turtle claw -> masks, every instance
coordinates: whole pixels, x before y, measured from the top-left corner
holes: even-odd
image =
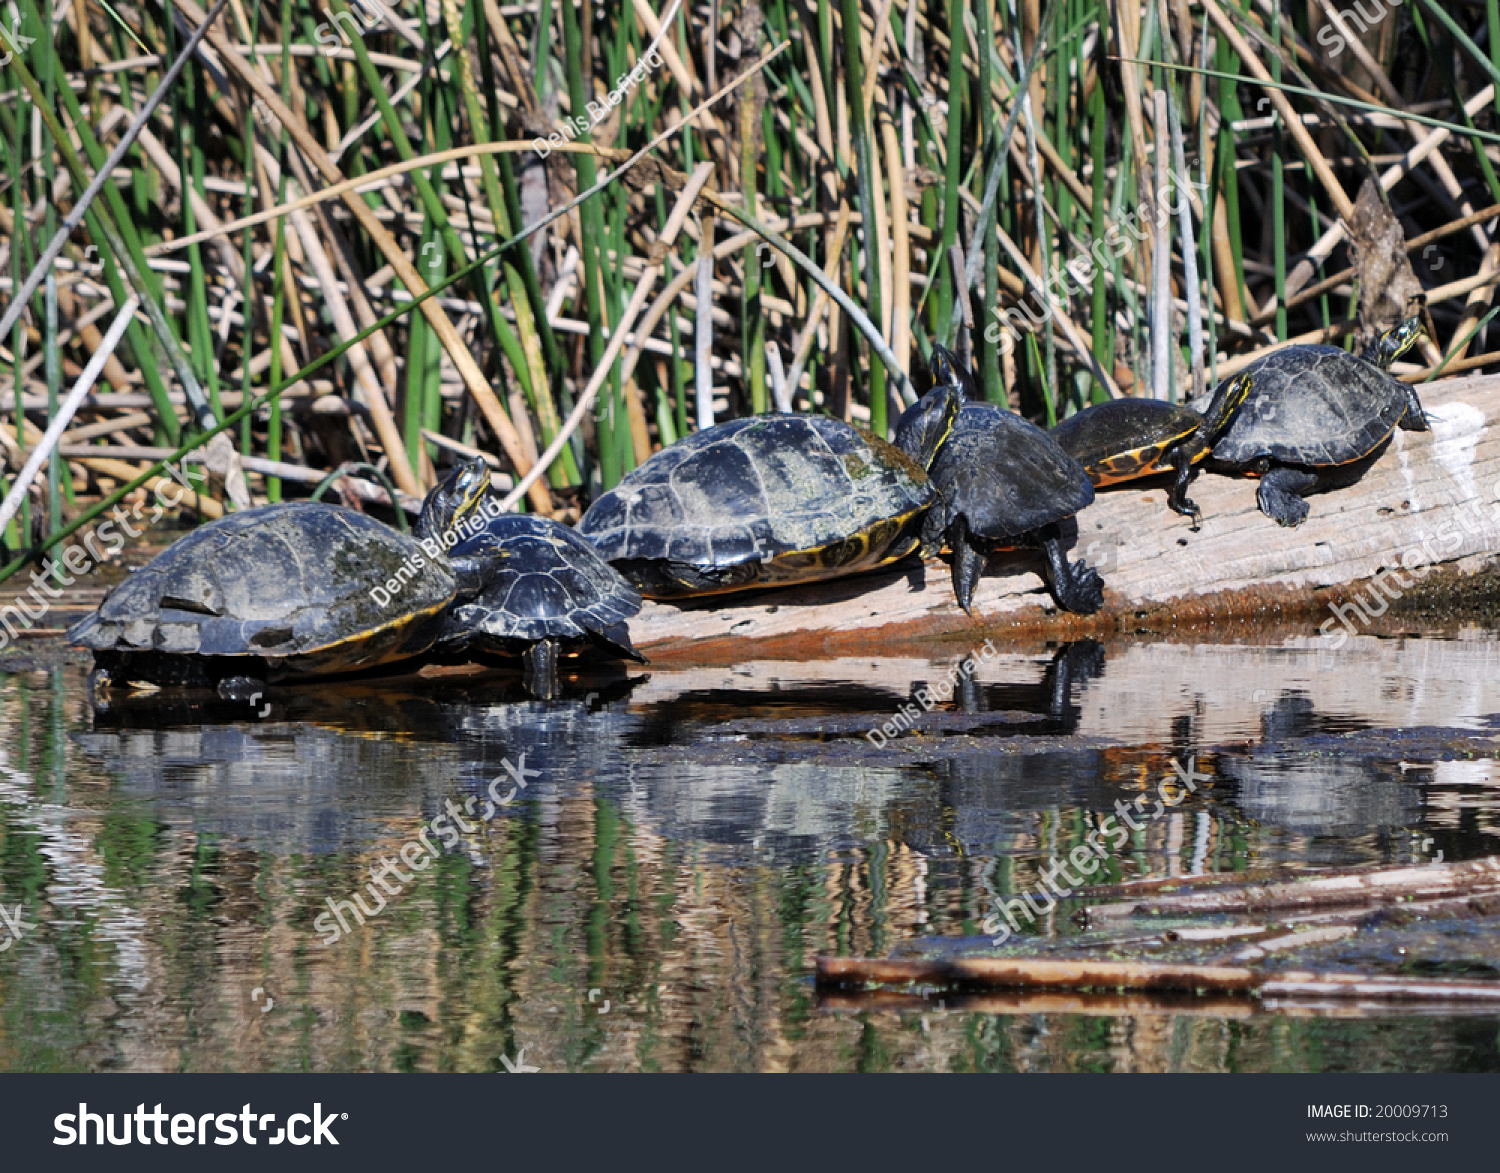
[[[1089,615],[1097,613],[1103,606],[1103,593],[1104,581],[1097,571],[1082,562],[1069,566],[1070,573],[1066,582],[1059,581],[1053,585],[1054,598],[1063,609],[1076,614]]]
[[[1278,466],[1267,472],[1260,482],[1257,492],[1257,501],[1262,512],[1284,527],[1293,528],[1302,525],[1309,513],[1309,506],[1303,496],[1318,485],[1318,478],[1315,474]]]
[[[1085,562],[1070,563],[1062,546],[1060,534],[1055,526],[1049,526],[1041,536],[1040,543],[1047,563],[1049,586],[1054,599],[1061,608],[1075,614],[1090,615],[1102,609],[1104,581],[1099,573]]]
[[[1169,507],[1176,513],[1191,518],[1190,530],[1195,533],[1201,530],[1203,519],[1202,510],[1190,499],[1183,498],[1180,502],[1169,497],[1168,502]]]

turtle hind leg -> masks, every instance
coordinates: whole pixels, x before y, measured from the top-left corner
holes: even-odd
[[[1264,514],[1286,527],[1298,527],[1307,517],[1309,509],[1305,496],[1319,485],[1319,477],[1313,472],[1285,467],[1276,467],[1267,471],[1260,481],[1257,493],[1259,507]]]
[[[557,692],[557,675],[558,647],[556,641],[544,638],[523,651],[524,687],[539,700],[553,700]]]
[[[1103,607],[1103,580],[1097,571],[1083,562],[1070,563],[1063,548],[1061,535],[1057,525],[1049,525],[1036,534],[1047,564],[1049,585],[1054,599],[1061,608],[1075,614],[1092,615]]]
[[[1067,717],[1074,684],[1082,685],[1102,675],[1104,670],[1105,652],[1103,645],[1091,638],[1063,644],[1047,669],[1044,682],[1051,681],[1051,699],[1049,715],[1056,718]]]
[[[1176,480],[1168,495],[1167,504],[1175,513],[1192,518],[1191,531],[1196,532],[1201,529],[1202,519],[1202,512],[1195,503],[1186,497],[1186,491],[1197,472],[1193,461],[1195,453],[1189,445],[1181,445],[1170,459],[1176,470]]]
[[[950,528],[948,538],[952,556],[951,570],[954,593],[961,607],[972,617],[972,598],[986,561],[986,556],[969,532],[965,517],[957,517]]]

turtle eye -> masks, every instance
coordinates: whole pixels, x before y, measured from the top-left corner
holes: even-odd
[[[489,466],[482,460],[476,460],[466,464],[461,471],[455,485],[455,492],[466,505],[472,505],[489,487]]]

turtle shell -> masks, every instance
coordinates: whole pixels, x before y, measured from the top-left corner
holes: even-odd
[[[300,503],[254,508],[207,523],[183,537],[113,590],[94,614],[68,631],[69,641],[94,650],[102,665],[123,656],[262,657],[282,672],[351,672],[418,654],[432,645],[440,626],[433,621],[452,601],[458,586],[449,566],[428,556],[418,542],[359,512],[336,506]]]
[[[643,599],[596,551],[592,544],[564,525],[535,515],[504,514],[489,520],[478,534],[456,545],[452,556],[478,558],[486,563],[487,583],[477,596],[450,612],[447,635],[453,637],[475,636],[508,652],[548,639],[566,644],[603,641],[639,660],[630,644],[626,621],[639,612]]]
[[[942,497],[942,530],[963,515],[972,534],[994,541],[1012,540],[1073,515],[1094,501],[1094,488],[1082,465],[1043,430],[1008,410],[986,403],[968,403],[962,408],[952,434],[932,465],[931,476]]]
[[[1266,458],[1280,463],[1319,467],[1342,465],[1366,457],[1391,434],[1414,404],[1420,421],[1420,407],[1413,391],[1375,364],[1331,346],[1304,344],[1273,352],[1244,369],[1253,376],[1253,387],[1231,424],[1215,444],[1211,453],[1216,461],[1241,467]]]
[[[590,506],[577,529],[645,595],[659,597],[702,594],[782,583],[810,581],[859,572],[899,558],[916,547],[922,517],[936,497],[926,472],[901,450],[862,429],[827,417],[774,413],[741,419],[699,431],[657,453]]]
[[[1082,464],[1094,485],[1101,486],[1155,473],[1173,471],[1173,465],[1161,463],[1173,445],[1196,432],[1203,424],[1203,416],[1190,408],[1155,399],[1131,398],[1113,400],[1086,408],[1051,428],[1049,434],[1070,455]]]

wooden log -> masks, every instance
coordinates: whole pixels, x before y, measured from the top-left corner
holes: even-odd
[[[1046,1014],[1079,1014],[1094,1017],[1120,1017],[1163,1016],[1243,1020],[1264,1012],[1264,1007],[1253,999],[1237,994],[1185,994],[1169,991],[1134,993],[1072,993],[1049,991],[1019,991],[931,994],[925,997],[914,993],[879,990],[864,992],[824,992],[819,997],[820,1011],[866,1013],[870,1012],[953,1013],[1024,1016]]]
[[[1268,999],[1309,998],[1374,1002],[1500,1003],[1500,981],[1428,979],[1349,973],[1317,973],[1285,970],[1268,973],[1240,966],[1218,966],[1141,962],[1104,962],[1026,958],[963,957],[942,959],[880,959],[819,956],[816,960],[816,982],[822,990],[851,990],[868,985],[931,985],[964,989],[1059,989],[1112,991],[1236,993]]]
[[[1493,1004],[1500,1002],[1500,982],[1472,981],[1371,976],[1345,973],[1319,974],[1282,971],[1260,982],[1258,992],[1263,998],[1320,996],[1327,998],[1398,1001],[1478,1001]]]
[[[922,982],[957,986],[1119,990],[1124,989],[1150,991],[1213,989],[1221,991],[1250,990],[1259,981],[1256,972],[1244,967],[979,957],[939,959],[872,959],[819,956],[816,961],[816,980],[820,986],[844,986],[869,982],[892,984]]]
[[[973,620],[955,605],[947,563],[938,561],[827,583],[669,604],[649,602],[631,625],[634,642],[656,657],[742,655],[746,639],[761,641],[758,650],[810,655],[868,651],[872,641],[929,640],[937,636],[976,643],[999,631],[1060,635],[1128,629],[1142,612],[1209,621],[1228,615],[1310,613],[1381,571],[1400,568],[1403,555],[1466,572],[1478,568],[1500,544],[1500,436],[1490,422],[1500,415],[1500,376],[1443,379],[1420,390],[1433,423],[1430,433],[1397,432],[1357,485],[1312,497],[1309,520],[1296,529],[1283,529],[1257,510],[1255,480],[1204,473],[1189,491],[1206,516],[1200,533],[1165,507],[1167,478],[1104,489],[1078,519],[1072,554],[1100,567],[1107,584],[1105,610],[1091,619],[1059,613],[1045,589],[1037,556],[1025,552],[995,556],[978,587]],[[1388,588],[1404,581],[1415,588],[1414,576],[1385,577]]]
[[[1228,887],[1215,886],[1203,891],[1187,891],[1151,900],[1089,906],[1088,915],[1094,922],[1136,915],[1171,917],[1234,912],[1263,916],[1273,912],[1304,912],[1353,908],[1376,908],[1389,905],[1487,893],[1500,884],[1500,858],[1486,857],[1469,861],[1357,872],[1321,878]]]

